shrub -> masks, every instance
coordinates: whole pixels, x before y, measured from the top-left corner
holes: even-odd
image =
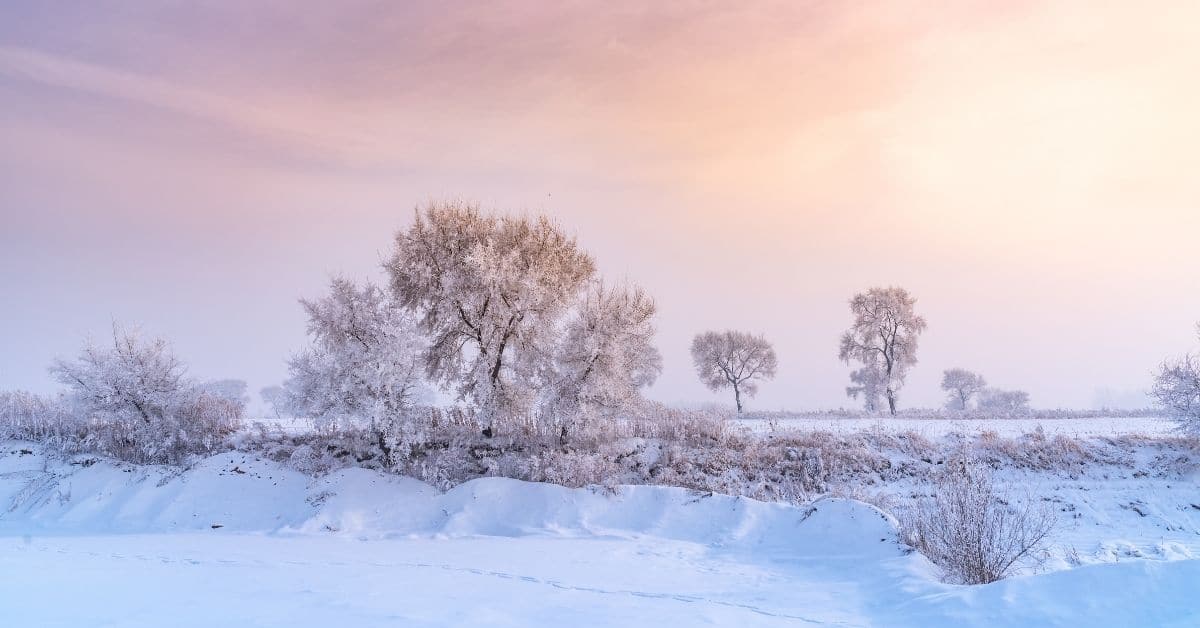
[[[920,499],[902,518],[902,534],[906,542],[926,556],[943,571],[948,580],[962,584],[984,584],[999,580],[1010,574],[1021,561],[1032,558],[1045,542],[1055,523],[1052,511],[1026,503],[1016,504],[997,491],[989,471],[982,466],[960,459],[947,464],[947,468],[933,478],[933,496]]]

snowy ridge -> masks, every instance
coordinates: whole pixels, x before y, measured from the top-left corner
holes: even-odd
[[[14,454],[0,457],[0,531],[59,533],[134,533],[212,530],[290,534],[343,534],[361,538],[498,536],[629,537],[643,535],[724,547],[818,556],[833,553],[854,556],[899,555],[894,520],[872,506],[852,500],[826,499],[806,508],[667,487],[625,486],[613,490],[579,489],[500,478],[480,478],[443,493],[419,481],[356,468],[345,469],[314,480],[274,462],[241,453],[228,453],[210,457],[180,473],[159,467],[133,466],[82,455],[63,463],[50,462],[30,445],[16,445]]]

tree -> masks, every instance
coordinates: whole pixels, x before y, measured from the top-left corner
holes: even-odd
[[[417,211],[413,225],[396,235],[394,253],[384,266],[390,272],[392,293],[399,303],[415,312],[430,341],[424,356],[425,370],[430,379],[455,389],[459,399],[473,401],[488,421],[487,433],[492,434],[496,416],[528,414],[540,385],[546,380],[557,329],[565,313],[594,271],[593,259],[578,247],[575,241],[547,219],[485,215],[475,206],[458,202],[433,203]]]
[[[971,398],[985,389],[987,385],[983,376],[962,368],[954,368],[944,371],[941,388],[949,394],[946,405],[948,409],[964,411],[968,409]]]
[[[199,385],[200,389],[214,396],[231,401],[244,406],[249,402],[249,397],[247,393],[248,385],[246,381],[238,379],[221,379],[206,381]]]
[[[132,461],[154,463],[178,463],[188,454],[209,452],[240,425],[244,408],[240,402],[211,394],[185,376],[185,367],[162,338],[145,340],[137,329],[123,329],[114,324],[110,346],[88,342],[75,360],[56,360],[50,370],[54,377],[69,388],[68,400],[78,415],[93,427],[100,448],[110,454]]]
[[[986,388],[980,392],[978,402],[979,409],[988,411],[1003,416],[1019,416],[1028,414],[1030,407],[1029,394],[1023,391],[1015,390],[1004,390],[992,388]]]
[[[565,327],[555,355],[556,384],[554,388],[552,404],[557,415],[564,418],[600,414],[607,418],[627,409],[641,398],[640,389],[653,383],[661,371],[661,355],[652,343],[654,328],[652,321],[656,311],[655,302],[641,288],[624,286],[610,288],[596,280],[586,291]]]
[[[880,405],[880,400],[884,393],[884,378],[877,362],[873,362],[861,368],[851,372],[850,378],[853,385],[846,388],[847,395],[853,399],[857,399],[861,394],[864,404],[864,409],[870,413],[878,412]]]
[[[752,397],[756,394],[759,381],[774,378],[777,366],[777,357],[771,345],[761,336],[730,330],[722,332],[705,332],[694,337],[691,347],[692,358],[701,382],[714,391],[732,387],[738,413],[743,410],[742,394]]]
[[[262,400],[273,412],[276,419],[280,419],[287,406],[286,401],[286,394],[284,388],[278,385],[270,385],[260,389],[259,395]]]
[[[1181,358],[1163,363],[1155,374],[1151,396],[1181,424],[1184,430],[1192,434],[1200,435],[1200,355],[1186,355]],[[1197,329],[1200,333],[1200,324]]]
[[[308,417],[320,428],[354,425],[381,430],[396,423],[410,410],[422,391],[422,363],[420,359],[423,343],[415,322],[407,312],[394,306],[382,290],[368,283],[360,287],[345,278],[333,278],[327,296],[313,300],[300,300],[309,318],[308,333],[312,340],[311,347],[293,357],[289,364],[290,376],[284,385],[286,406],[292,415]]]
[[[919,336],[926,326],[925,320],[914,312],[915,299],[900,287],[873,288],[852,298],[849,305],[855,318],[853,325],[842,337],[839,358],[846,363],[857,361],[863,364],[861,378],[868,373],[877,374],[892,415],[896,414],[898,391],[902,387],[908,370],[917,363],[916,353]],[[855,387],[846,390],[852,397]]]

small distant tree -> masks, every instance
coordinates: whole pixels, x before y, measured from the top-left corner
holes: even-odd
[[[1155,374],[1151,395],[1159,405],[1163,407],[1188,433],[1200,435],[1200,355],[1186,355],[1181,358],[1163,363]],[[1200,334],[1200,324],[1196,329]]]
[[[917,363],[916,352],[919,337],[926,327],[926,320],[914,312],[915,299],[900,287],[873,288],[852,298],[849,304],[855,320],[841,340],[839,358],[847,364],[856,361],[863,365],[859,373],[860,381],[870,377],[873,386],[881,386],[891,414],[896,415],[899,390],[903,384],[908,370]],[[852,397],[860,386],[846,389]]]
[[[986,388],[979,393],[978,405],[979,409],[994,413],[1003,416],[1021,416],[1030,413],[1030,401],[1028,392],[1016,390],[1004,390],[992,388]]]
[[[607,288],[603,282],[595,282],[585,293],[565,327],[554,358],[555,382],[552,393],[553,410],[563,422],[562,437],[566,437],[566,423],[593,416],[609,419],[626,410],[641,399],[641,389],[653,383],[662,370],[661,355],[652,343],[654,332],[653,320],[656,310],[655,302],[641,288],[625,286]]]
[[[960,368],[953,368],[944,371],[941,388],[948,393],[946,408],[953,410],[964,411],[968,409],[971,399],[985,389],[987,385],[983,376],[968,370]]]
[[[423,359],[426,373],[431,380],[453,388],[460,399],[473,401],[490,423],[484,433],[492,435],[494,417],[527,415],[551,365],[550,357],[561,320],[595,271],[592,258],[577,246],[576,241],[547,219],[488,215],[475,206],[458,202],[434,203],[417,212],[412,226],[396,235],[394,253],[385,265],[390,274],[393,295],[401,305],[412,310],[430,340]]]
[[[743,410],[743,395],[753,397],[757,392],[759,382],[772,378],[776,375],[777,359],[774,349],[764,337],[731,330],[722,332],[712,331],[697,335],[692,342],[691,351],[694,364],[701,382],[714,391],[732,388],[738,413]]]
[[[851,372],[850,378],[853,385],[846,388],[847,395],[853,399],[862,398],[865,410],[870,413],[875,413],[880,410],[881,402],[885,389],[884,377],[877,362],[873,362]]]
[[[246,381],[238,379],[220,379],[203,382],[199,385],[200,389],[219,398],[225,399],[238,404],[244,406],[248,403],[250,399],[247,393],[248,385]]]
[[[260,389],[259,395],[262,400],[273,412],[276,419],[280,419],[286,406],[286,394],[284,388],[278,385],[270,385]]]

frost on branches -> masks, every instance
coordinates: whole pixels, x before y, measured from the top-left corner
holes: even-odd
[[[397,234],[394,253],[386,264],[395,298],[405,307],[414,311],[430,343],[424,355],[425,372],[432,381],[454,388],[460,400],[472,401],[483,412],[489,434],[496,428],[496,418],[529,416],[540,387],[553,377],[550,360],[560,322],[594,272],[593,259],[548,219],[489,215],[472,205],[449,202],[431,204],[417,214],[410,228]]]
[[[1185,432],[1194,435],[1200,435],[1200,356],[1188,354],[1178,359],[1164,362],[1156,373],[1150,395],[1178,421]],[[1200,324],[1196,328],[1200,334]]]
[[[75,417],[87,426],[79,432],[100,450],[123,459],[151,463],[178,463],[189,453],[209,453],[228,435],[239,427],[244,409],[242,401],[213,394],[186,377],[184,366],[163,338],[144,340],[137,330],[124,330],[114,326],[111,344],[88,343],[74,361],[57,360],[50,370],[57,380],[69,388],[67,400]]]
[[[986,389],[987,383],[983,376],[963,368],[953,368],[944,371],[941,386],[942,390],[947,391],[947,399],[945,407],[950,410],[964,411],[969,410],[971,399]]]
[[[629,286],[609,287],[598,281],[588,287],[566,323],[554,357],[555,382],[549,411],[561,422],[562,438],[571,430],[565,423],[594,419],[612,420],[641,400],[640,389],[651,384],[657,379],[662,367],[661,355],[651,342],[655,331],[652,320],[656,312],[655,301],[639,288]]]
[[[762,336],[756,336],[748,333],[729,330],[722,332],[708,332],[695,336],[691,346],[691,352],[696,370],[701,382],[714,391],[729,388],[733,389],[737,412],[743,411],[743,394],[752,398],[758,391],[758,382],[775,377],[777,365],[777,359],[774,349]]]
[[[329,294],[316,300],[300,300],[309,318],[308,331],[312,341],[311,347],[293,357],[289,364],[290,376],[284,386],[285,406],[289,413],[310,418],[318,429],[365,427],[381,433],[404,429],[403,420],[427,391],[421,380],[423,341],[410,314],[394,305],[381,289],[368,283],[360,287],[343,277],[331,280]]]
[[[916,353],[919,336],[926,326],[925,320],[914,312],[915,299],[900,287],[873,288],[852,298],[849,305],[855,318],[853,325],[842,337],[839,358],[846,363],[857,362],[863,365],[852,377],[858,385],[846,389],[851,398],[860,392],[866,396],[868,409],[874,403],[868,393],[882,389],[892,416],[896,414],[899,388],[903,385],[908,370],[917,363]]]

